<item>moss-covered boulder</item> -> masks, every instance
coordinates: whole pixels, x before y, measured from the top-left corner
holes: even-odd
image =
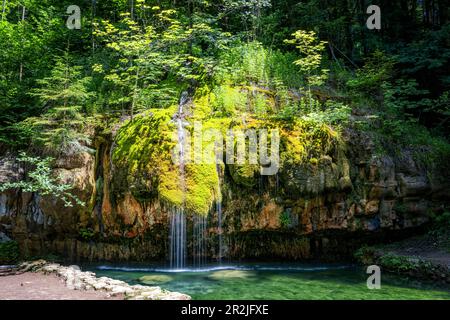
[[[177,143],[177,129],[172,119],[176,108],[170,108],[166,110],[152,110],[146,114],[140,115],[122,126],[115,139],[112,159],[117,171],[122,171],[126,180],[117,182],[114,192],[125,192],[128,188],[135,197],[143,201],[158,199],[171,206],[178,207],[197,214],[206,215],[214,201],[218,196],[218,176],[215,164],[208,164],[187,162],[183,167],[183,172],[173,157]]]
[[[163,283],[169,282],[173,280],[173,277],[169,276],[170,275],[157,274],[155,275],[149,275],[140,277],[138,280],[143,283],[149,285],[157,285]]]
[[[255,272],[243,270],[220,270],[222,271],[217,271],[208,276],[208,278],[215,280],[230,280],[243,279],[256,276]]]

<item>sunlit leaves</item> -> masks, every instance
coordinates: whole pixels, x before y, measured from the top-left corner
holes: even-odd
[[[78,197],[70,192],[73,187],[69,184],[61,183],[60,178],[54,178],[50,164],[54,159],[49,157],[44,159],[29,156],[22,152],[17,160],[33,168],[27,173],[27,176],[22,181],[4,183],[0,185],[0,192],[11,189],[19,189],[24,192],[31,192],[38,193],[42,196],[52,196],[62,201],[66,207],[72,207],[74,203],[81,206],[86,205]]]
[[[292,34],[294,38],[289,40],[285,40],[285,43],[295,45],[299,51],[302,57],[294,62],[305,73],[309,74],[319,68],[321,64],[322,59],[322,55],[325,49],[326,42],[318,40],[315,31],[310,31],[299,30]]]

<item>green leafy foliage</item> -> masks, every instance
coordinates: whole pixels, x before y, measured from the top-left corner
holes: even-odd
[[[313,109],[313,100],[311,92],[311,86],[321,86],[328,79],[328,69],[319,69],[322,63],[323,53],[325,49],[326,41],[320,41],[314,31],[309,31],[299,30],[292,34],[293,39],[285,40],[285,43],[295,45],[299,52],[300,52],[301,58],[293,62],[298,66],[300,70],[304,75],[308,88],[307,92],[308,94],[307,98],[309,101],[309,108]]]
[[[366,62],[363,67],[357,70],[355,78],[348,81],[347,84],[350,88],[359,92],[363,94],[376,94],[379,92],[380,84],[386,81],[392,77],[395,60],[387,55],[381,51],[376,50],[371,56],[367,58]]]
[[[42,158],[28,156],[24,153],[21,153],[17,160],[31,166],[32,168],[27,174],[26,178],[24,180],[17,182],[11,182],[0,184],[0,192],[11,189],[19,189],[24,192],[36,192],[43,196],[52,196],[63,201],[66,207],[72,207],[74,203],[84,207],[84,203],[75,195],[68,190],[72,189],[72,186],[68,184],[63,184],[57,179],[52,176],[52,172],[50,164],[53,160],[52,158],[40,159]]]
[[[226,128],[237,122],[243,128],[257,120],[283,129],[284,158],[288,163],[317,165],[322,157],[341,147],[343,128],[367,130],[382,152],[397,153],[405,148],[413,150],[432,164],[442,164],[448,160],[450,69],[449,40],[449,5],[440,0],[430,7],[430,1],[380,1],[384,8],[382,33],[366,29],[366,6],[365,2],[307,0],[303,1],[287,0],[274,1],[260,0],[179,1],[119,0],[90,3],[82,8],[82,30],[66,29],[63,15],[69,2],[52,0],[4,1],[0,26],[0,151],[26,149],[31,152],[56,156],[88,150],[94,132],[105,128],[117,133],[111,159],[128,170],[127,185],[114,186],[122,192],[129,190],[141,201],[162,193],[176,205],[182,198],[177,183],[177,173],[166,158],[172,144],[167,138],[181,93],[186,91],[193,100],[186,108],[186,120],[202,120],[213,129]],[[216,175],[211,166],[197,169],[191,168],[191,207],[206,212],[214,196],[207,189],[215,184]],[[255,167],[234,169],[234,177],[251,186]],[[165,173],[150,183],[142,175],[144,171],[149,175]],[[48,192],[60,195],[69,190],[58,190],[51,187]],[[42,180],[33,189],[46,190]],[[200,190],[206,194],[206,200],[194,194]],[[111,123],[121,127],[117,132],[111,129]],[[100,119],[108,119],[108,125],[103,124]]]
[[[308,75],[309,75],[320,67],[322,60],[322,54],[325,49],[326,41],[319,41],[314,31],[309,31],[299,30],[291,35],[295,38],[290,40],[285,40],[285,43],[289,44],[293,44],[299,51],[302,57],[294,62],[295,65],[299,66],[300,70]]]
[[[438,232],[449,232],[450,230],[450,212],[445,212],[436,217],[434,223],[434,230],[436,230]]]
[[[108,57],[106,61],[92,66],[94,72],[103,79],[105,88],[111,88],[116,94],[105,100],[113,108],[128,110],[132,118],[137,113],[153,108],[165,108],[177,102],[181,89],[206,81],[213,67],[211,58],[218,49],[225,49],[227,34],[223,33],[204,21],[193,17],[189,24],[177,18],[178,12],[172,9],[164,10],[159,7],[152,7],[152,24],[143,26],[132,19],[128,13],[122,13],[120,22],[114,23],[104,19],[95,25],[95,34],[104,46],[104,51]],[[203,49],[208,44],[208,50]]]
[[[6,242],[0,243],[0,264],[11,264],[17,262],[19,258],[20,254],[18,243],[14,241],[8,241]]]
[[[435,6],[411,0],[384,2],[383,32],[372,32],[365,27],[366,8],[362,1],[354,4],[341,0],[332,4],[317,0],[245,1],[225,0],[214,3],[207,1],[174,2],[161,0],[156,4],[148,0],[95,3],[83,8],[83,29],[68,30],[61,16],[68,3],[51,0],[21,2],[9,0],[5,4],[0,25],[0,143],[14,148],[28,146],[30,139],[35,144],[45,144],[48,152],[61,153],[61,149],[71,149],[86,145],[79,115],[102,113],[131,117],[150,108],[166,108],[177,102],[181,91],[210,87],[218,97],[216,109],[224,115],[242,112],[242,98],[237,99],[236,107],[231,106],[237,94],[225,102],[228,89],[244,85],[272,90],[274,97],[254,96],[250,110],[263,118],[278,112],[279,118],[290,119],[300,114],[327,109],[322,100],[317,98],[311,88],[337,93],[353,102],[347,104],[354,108],[395,104],[397,112],[433,129],[433,134],[447,135],[449,126],[449,80],[448,5],[441,1]],[[71,71],[67,76],[61,71],[69,65]],[[70,50],[71,60],[60,52]],[[440,17],[431,22],[429,17]]]
[[[121,93],[121,94],[108,103],[115,105],[129,105],[131,116],[137,111],[142,110],[155,98],[151,96],[153,90],[140,90],[146,85],[154,89],[157,82],[163,75],[163,68],[165,65],[170,67],[170,61],[164,61],[161,53],[156,49],[152,49],[150,45],[158,36],[153,27],[149,26],[144,29],[139,26],[134,20],[130,19],[129,15],[125,14],[117,26],[107,21],[101,21],[101,25],[97,24],[95,34],[105,45],[111,52],[111,57],[115,63],[113,66],[106,70],[102,64],[97,64],[93,65],[93,71],[103,75],[105,80],[111,84],[113,88]],[[163,92],[156,92],[161,95]]]
[[[384,253],[380,247],[380,249],[364,246],[355,252],[355,257],[359,263],[366,265],[378,265],[385,271],[399,274],[406,277],[410,277],[430,279],[445,279],[449,273],[448,269],[444,266],[434,263],[429,260],[424,259],[420,257],[398,255],[390,252]]]
[[[283,52],[279,50],[275,50],[265,47],[260,42],[256,42],[243,43],[239,41],[232,45],[230,49],[222,52],[219,58],[219,64],[215,71],[215,83],[227,83],[235,85],[242,85],[257,84],[263,86],[268,86],[273,88],[283,86],[287,88],[294,88],[303,85],[303,79],[300,74],[292,71],[292,65],[297,58],[295,54]]]
[[[290,216],[288,212],[283,212],[280,216],[279,218],[281,227],[283,228],[287,228],[291,224],[291,220]]]
[[[95,235],[95,233],[92,229],[88,228],[82,228],[79,230],[79,234],[81,238],[85,241],[89,241],[93,239]]]
[[[436,242],[443,247],[450,253],[450,212],[447,211],[443,213],[435,216],[432,224],[430,228],[429,235],[433,237]]]
[[[56,154],[75,153],[86,150],[82,143],[89,144],[89,138],[83,131],[85,120],[82,115],[82,104],[91,96],[87,91],[87,85],[91,78],[85,77],[81,78],[81,66],[70,65],[70,59],[69,54],[65,52],[64,57],[56,59],[55,65],[51,72],[51,76],[37,80],[39,88],[31,90],[31,95],[38,97],[41,102],[45,105],[46,112],[40,117],[26,119],[23,123],[23,127],[31,131],[31,137],[33,142],[46,148],[47,152]]]

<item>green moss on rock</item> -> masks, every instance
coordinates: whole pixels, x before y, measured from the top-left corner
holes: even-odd
[[[246,134],[248,129],[279,129],[281,138],[280,153],[281,171],[297,170],[291,174],[287,172],[286,177],[293,177],[303,184],[303,176],[310,175],[319,179],[321,175],[326,175],[326,188],[335,188],[340,184],[345,186],[349,185],[349,179],[338,179],[348,176],[341,160],[341,142],[339,132],[319,119],[297,118],[289,121],[267,118],[274,109],[276,92],[253,85],[239,85],[223,84],[212,89],[205,87],[194,98],[193,102],[185,108],[185,119],[188,124],[186,128],[195,140],[199,122],[202,127],[202,140],[201,161],[197,162],[200,153],[192,143],[190,158],[195,163],[186,163],[184,175],[180,174],[180,167],[172,162],[172,153],[177,144],[177,127],[172,119],[177,112],[177,105],[164,109],[152,109],[123,125],[116,136],[112,159],[118,171],[114,176],[125,182],[121,189],[125,191],[130,190],[135,198],[141,201],[150,200],[157,197],[165,203],[198,214],[206,215],[215,201],[220,200],[219,187],[219,179],[215,162],[215,146],[219,139],[225,138],[228,129],[237,129]],[[253,188],[258,182],[260,171],[259,164],[227,164],[229,174],[236,185],[247,188]],[[330,159],[330,165],[322,165],[322,159]],[[312,187],[307,189],[321,191],[322,186]],[[309,182],[314,184],[314,178]]]
[[[219,179],[215,165],[205,164],[191,164],[186,166],[186,198],[185,207],[188,211],[203,215],[207,215],[214,200],[219,198],[218,191]]]
[[[171,151],[175,144],[171,139],[172,133],[175,128],[170,122],[171,116],[174,112],[174,108],[167,109],[158,109],[152,110],[146,114],[137,116],[133,121],[129,121],[123,125],[116,136],[112,156],[112,160],[118,172],[116,176],[126,180],[126,186],[138,199],[141,194],[156,194],[161,191],[160,188],[165,186],[164,181],[174,178],[171,174],[172,167],[171,162]]]
[[[174,139],[177,130],[171,119],[176,111],[175,107],[165,110],[152,110],[147,114],[137,116],[134,120],[127,123],[120,129],[116,138],[113,154],[113,161],[118,169],[126,172],[128,186],[134,196],[138,198],[143,194],[156,194],[164,202],[176,207],[183,208],[193,213],[206,215],[214,201],[218,196],[218,177],[215,165],[197,164],[187,164],[185,168],[184,181],[179,168],[172,160],[172,153],[177,143]]]
[[[260,167],[257,165],[252,165],[248,164],[246,165],[229,165],[229,171],[232,178],[235,183],[239,185],[247,187],[251,187],[255,186],[257,180],[256,178],[259,174]]]

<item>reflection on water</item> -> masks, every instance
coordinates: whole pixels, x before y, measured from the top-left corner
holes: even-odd
[[[437,286],[432,284],[410,280],[397,276],[382,274],[382,288],[378,290],[367,290],[366,281],[368,276],[362,268],[349,265],[297,264],[244,263],[246,264],[214,265],[206,266],[200,269],[190,269],[174,270],[157,265],[85,265],[83,269],[95,272],[99,276],[105,276],[125,281],[132,284],[156,285],[168,290],[181,292],[191,295],[193,299],[246,299],[250,300],[265,299],[291,300],[330,299],[450,299],[450,288],[446,286]]]
[[[253,264],[246,264],[244,265],[222,265],[216,266],[216,265],[197,268],[190,268],[176,269],[160,267],[115,266],[107,265],[100,265],[95,267],[96,270],[109,271],[139,272],[148,272],[171,273],[200,273],[224,270],[236,270],[249,271],[253,270],[264,271],[320,271],[332,269],[347,269],[352,266],[346,265],[315,266],[275,265]]]

